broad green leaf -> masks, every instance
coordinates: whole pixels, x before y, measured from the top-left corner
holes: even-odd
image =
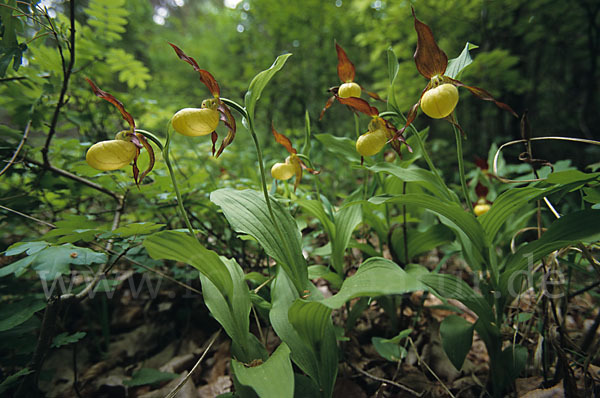
[[[356,163],[360,162],[360,156],[356,150],[355,141],[346,137],[339,137],[326,133],[315,134],[315,138],[322,144],[322,148],[330,152],[335,156],[339,156],[352,163]],[[365,159],[365,164],[371,162],[370,157]]]
[[[294,374],[290,358],[290,350],[285,343],[281,343],[269,358],[263,363],[257,366],[253,366],[247,367],[242,363],[234,359],[231,362],[233,371],[239,382],[244,385],[249,386],[262,398],[277,398],[294,397]]]
[[[504,370],[506,378],[504,382],[507,386],[513,382],[526,367],[528,356],[528,352],[527,348],[520,345],[512,345],[505,348],[502,352],[501,357],[502,367]]]
[[[5,378],[0,385],[0,394],[4,393],[5,391],[15,385],[20,377],[27,375],[33,372],[33,370],[29,370],[28,368],[24,368],[13,374]]]
[[[232,283],[232,293],[228,296],[224,295],[222,291],[203,274],[200,275],[205,303],[212,315],[223,327],[232,340],[232,346],[231,350],[234,357],[244,362],[248,363],[256,359],[265,359],[266,351],[254,336],[249,331],[249,316],[251,308],[251,297],[241,268],[234,259],[228,260],[221,257],[222,262],[230,276]]]
[[[256,103],[260,97],[263,90],[274,75],[280,70],[281,70],[287,60],[292,54],[289,53],[278,56],[270,68],[263,71],[256,75],[251,82],[245,97],[245,107],[249,118],[253,121]]]
[[[78,265],[90,265],[96,263],[104,263],[108,260],[106,254],[96,252],[90,249],[78,247],[71,244],[66,244],[59,246],[51,246],[44,249],[35,255],[35,259],[32,263],[33,267],[38,273],[40,277],[45,280],[52,280],[62,275],[70,272],[69,264]]]
[[[600,173],[585,173],[575,169],[573,170],[560,171],[552,173],[546,178],[545,182],[553,184],[570,184],[579,182],[581,183],[585,183],[600,177]]]
[[[32,317],[37,312],[45,308],[46,304],[45,302],[31,297],[27,297],[20,301],[11,303],[3,302],[0,308],[0,332],[8,330],[23,323]]]
[[[276,225],[271,218],[263,194],[254,190],[246,190],[240,191],[227,188],[212,192],[210,197],[212,202],[220,206],[232,228],[237,232],[253,236],[265,250],[268,255],[276,260],[279,265],[283,267],[292,280],[298,292],[302,292],[308,283],[306,262],[302,254],[301,241],[301,236],[296,223],[287,209],[280,204],[276,199],[270,198]]]
[[[327,397],[331,396],[335,382],[338,366],[338,361],[337,357],[338,351],[335,334],[331,317],[331,309],[319,302],[298,299],[289,307],[288,317],[289,321],[300,337],[310,347],[318,361],[318,384],[323,390],[322,396]]]
[[[416,275],[425,272],[423,268],[418,266],[410,267],[408,272],[399,267],[395,262],[379,257],[373,257],[363,262],[355,274],[345,280],[340,290],[337,294],[322,301],[323,304],[333,309],[340,308],[348,301],[354,298],[367,296],[372,297],[396,294],[402,294],[418,290],[425,290],[428,288],[417,280]]]
[[[566,215],[553,222],[540,239],[524,245],[506,259],[504,270],[500,277],[500,290],[507,297],[513,297],[521,291],[521,283],[530,271],[527,267],[533,268],[534,264],[543,257],[556,250],[581,242],[591,243],[600,240],[600,210],[584,210]]]
[[[343,281],[341,277],[337,273],[333,272],[328,268],[322,265],[314,265],[308,267],[308,273],[309,279],[313,280],[314,279],[321,278],[331,283],[333,288],[337,288],[341,287]]]
[[[437,197],[443,199],[457,201],[456,196],[450,197],[448,193],[448,189],[440,183],[433,173],[427,170],[415,167],[401,167],[395,164],[387,162],[383,162],[367,168],[374,172],[382,172],[393,175],[402,181],[415,183],[421,186]]]
[[[487,254],[487,243],[484,232],[481,226],[474,216],[466,211],[457,203],[424,194],[405,194],[407,195],[387,196],[379,196],[373,197],[368,201],[375,204],[391,203],[416,205],[433,212],[445,218],[448,222],[446,223],[458,233],[463,233],[468,238],[468,242],[476,251],[473,255],[478,255],[484,259]]]
[[[323,208],[321,202],[314,200],[297,200],[297,204],[312,215],[318,218],[329,238],[332,250],[331,255],[331,264],[338,274],[342,274],[344,266],[344,253],[349,244],[352,233],[361,221],[361,207],[354,205],[346,206],[335,213],[333,222]]]
[[[378,354],[387,360],[395,362],[399,361],[405,357],[407,352],[405,348],[400,345],[396,342],[390,341],[392,340],[379,337],[372,337],[371,341]]]
[[[482,296],[478,294],[465,282],[454,275],[444,274],[424,274],[419,277],[420,281],[431,288],[441,296],[445,298],[457,299],[478,315],[478,320],[475,326],[482,339],[488,347],[494,346],[500,338],[498,328],[495,323],[494,312],[488,303]]]
[[[332,242],[332,236],[335,236],[336,230],[335,225],[333,221],[326,212],[321,202],[317,200],[298,199],[294,202],[299,205],[302,209],[318,219],[322,225],[325,232],[329,237]]]
[[[334,221],[336,228],[335,235],[332,241],[332,264],[334,268],[339,274],[343,274],[344,268],[344,255],[350,241],[353,232],[362,220],[362,210],[360,205],[352,205],[346,206],[334,213]]]
[[[132,223],[122,227],[120,227],[112,231],[112,234],[116,235],[122,238],[138,235],[146,235],[154,232],[160,229],[166,225],[164,224],[156,224],[152,222],[142,222],[138,223]]]
[[[399,69],[398,59],[392,47],[390,46],[387,51],[388,67],[388,77],[389,81],[388,98],[388,109],[397,109],[397,104],[394,93],[394,85]]]
[[[478,46],[474,44],[467,42],[465,46],[460,55],[456,58],[449,60],[446,70],[445,75],[457,79],[463,70],[465,68],[473,62],[472,58],[469,51],[478,48]]]
[[[429,273],[421,275],[418,279],[423,283],[431,288],[445,298],[452,298],[460,301],[477,314],[482,321],[493,322],[493,312],[490,306],[484,298],[478,294],[464,281],[453,275],[445,274],[433,274]]]
[[[493,242],[497,233],[506,220],[517,211],[521,209],[528,203],[542,195],[547,191],[543,189],[532,187],[526,187],[522,188],[513,188],[506,191],[497,198],[492,205],[489,211],[478,218],[490,242]]]
[[[63,332],[53,338],[52,347],[59,347],[73,343],[77,342],[86,336],[86,332],[78,332],[71,335],[70,336],[67,332]]]
[[[44,249],[50,245],[50,243],[43,241],[35,241],[31,242],[19,242],[12,245],[6,250],[5,255],[10,256],[20,254],[25,252],[28,255],[32,255]]]
[[[152,258],[157,259],[164,259],[183,262],[196,268],[212,282],[220,291],[225,293],[228,297],[232,297],[233,287],[233,283],[230,275],[226,267],[218,254],[213,251],[207,249],[203,246],[194,238],[183,232],[171,231],[164,231],[153,234],[144,240],[144,246]]]
[[[15,262],[0,268],[0,278],[8,275],[13,274],[18,277],[27,270],[25,269],[30,266],[36,259],[37,255],[36,254],[30,255],[19,260]]]
[[[420,254],[427,252],[441,245],[449,243],[454,240],[454,235],[451,229],[442,224],[435,224],[425,231],[409,230],[407,240],[408,254],[405,256],[403,233],[402,229],[398,228],[393,231],[391,244],[399,259],[409,258],[409,260]]]
[[[305,338],[301,337],[297,330],[292,325],[288,317],[289,309],[299,297],[298,293],[283,269],[279,268],[277,272],[277,276],[271,284],[272,307],[269,316],[272,325],[278,337],[287,344],[291,351],[291,355],[292,359],[304,373],[308,375],[315,384],[323,391],[325,390],[321,383],[321,362],[319,354],[315,348],[311,346]],[[335,343],[335,336],[332,330],[333,340]]]
[[[142,368],[133,373],[131,380],[124,380],[123,384],[129,387],[133,387],[151,384],[156,384],[172,380],[180,376],[174,373],[162,372],[156,369],[148,368]]]
[[[440,325],[440,334],[443,348],[451,362],[457,370],[461,369],[465,359],[472,345],[473,333],[475,325],[461,317],[456,315],[450,315],[444,319]]]

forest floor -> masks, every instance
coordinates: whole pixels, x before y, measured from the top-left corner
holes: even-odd
[[[131,271],[114,275],[124,281],[110,294],[98,294],[93,298],[66,308],[60,319],[70,319],[69,324],[58,324],[57,332],[86,331],[86,336],[82,340],[53,350],[46,360],[39,384],[47,397],[122,397],[161,398],[167,396],[188,374],[197,362],[200,362],[176,397],[183,398],[215,397],[233,390],[230,367],[230,341],[219,325],[210,315],[200,295],[166,280],[148,279],[142,274]],[[485,390],[489,369],[489,359],[484,345],[475,332],[472,346],[461,371],[457,371],[445,354],[439,335],[439,323],[458,308],[466,320],[474,323],[477,317],[459,302],[444,303],[434,296],[420,291],[400,298],[396,319],[392,321],[374,298],[354,325],[340,341],[340,362],[334,397],[347,398],[386,397],[487,397]],[[526,376],[516,380],[514,397],[565,397],[564,380],[586,397],[584,381],[597,385],[600,380],[600,368],[588,362],[586,379],[582,375],[579,366],[572,366],[567,376],[552,380],[557,369],[548,369],[546,381],[539,367],[541,340],[533,321],[519,331],[516,324],[507,326],[506,334],[517,336],[528,349],[530,358]],[[568,305],[572,312],[566,315],[571,337],[576,340],[589,328],[598,310],[589,307],[593,301],[583,293]],[[403,347],[403,358],[398,361],[384,359],[372,344],[373,337],[389,337],[390,330],[402,330],[413,329]],[[522,314],[532,314],[531,319],[540,319],[536,296],[523,296],[512,308]],[[252,331],[263,340],[271,352],[279,343],[277,337],[263,325],[260,334],[251,313]],[[347,310],[334,311],[334,324],[343,325],[347,318]],[[326,294],[331,294],[325,281],[319,280],[316,285]],[[199,281],[191,281],[192,287],[200,290]],[[453,272],[451,266],[443,272]],[[139,289],[146,282],[146,288]]]

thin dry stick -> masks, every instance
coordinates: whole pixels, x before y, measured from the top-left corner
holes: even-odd
[[[29,120],[27,124],[22,138],[13,155],[6,165],[0,172],[0,176],[2,175],[14,164],[15,160],[19,154],[28,137],[32,122],[32,120]]]
[[[173,398],[185,384],[189,379],[203,360],[205,356],[212,346],[220,334],[221,329],[215,333],[212,338],[205,350],[194,366],[190,371],[183,379],[165,398]]]
[[[349,365],[354,369],[365,376],[374,380],[391,385],[411,394],[417,397],[423,396],[423,393],[420,393],[405,386],[396,382],[383,378],[373,375],[365,371],[354,364],[349,362]]]
[[[50,165],[46,166],[42,163],[35,160],[29,158],[25,158],[24,161],[35,165],[41,167],[45,167],[45,169],[62,176],[73,180],[94,189],[106,194],[114,198],[117,202],[121,200],[122,195],[116,193],[98,184],[79,176],[54,166]]]
[[[44,162],[44,165],[49,166],[50,164],[48,153],[51,141],[56,132],[56,129],[61,109],[66,103],[65,98],[75,61],[75,0],[69,1],[70,7],[70,36],[69,43],[70,57],[68,66],[65,63],[62,52],[62,48],[58,39],[57,34],[55,29],[52,29],[53,34],[56,36],[58,48],[62,59],[63,73],[63,82],[56,107],[55,107],[51,122],[48,135],[44,146],[42,149],[42,154]]]
[[[418,353],[418,350],[413,341],[412,338],[408,337],[408,340],[415,351],[415,355],[416,355],[419,362],[419,363],[423,364],[426,368],[442,386],[446,391],[452,398],[456,398],[455,397],[444,383],[437,375],[428,365],[425,361],[424,362]]]
[[[56,228],[56,226],[55,225],[39,219],[13,209],[0,205],[0,208],[7,211],[11,212],[25,218],[29,219],[38,223],[41,224],[45,225],[51,228]]]

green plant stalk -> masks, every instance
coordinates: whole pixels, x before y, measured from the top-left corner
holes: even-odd
[[[172,128],[169,128],[167,134],[167,138],[166,142],[162,151],[163,158],[167,167],[176,195],[177,199],[177,205],[180,213],[188,229],[190,235],[196,239],[197,239],[190,221],[188,217],[187,213],[183,204],[183,200],[179,189],[169,155],[170,147],[170,140],[172,132]],[[169,127],[171,126],[169,122]]]
[[[270,218],[280,239],[283,244],[288,255],[291,259],[291,251],[287,243],[286,237],[284,236],[274,215],[267,187],[261,147],[253,125],[253,120],[249,116],[245,108],[234,101],[225,98],[221,98],[222,101],[237,111],[246,121],[246,125],[247,129],[250,133],[256,148],[261,180],[261,185]],[[304,289],[304,286],[296,286],[300,295]]]
[[[420,150],[428,166],[431,171],[445,188],[447,192],[448,198],[454,198],[449,189],[435,167],[427,151],[426,151],[424,142],[419,134],[418,130],[414,127],[413,123],[409,125],[415,136]],[[407,120],[405,116],[395,108],[393,111],[389,111],[383,112],[379,114],[380,117],[389,116],[401,117],[404,120],[405,124]]]
[[[469,197],[464,168],[464,164],[462,142],[462,138],[461,134],[454,124],[452,124],[455,135],[457,152],[457,156],[459,171],[460,180],[463,193],[465,200],[470,211],[473,213],[473,205]]]

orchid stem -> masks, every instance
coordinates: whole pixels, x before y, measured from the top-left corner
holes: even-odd
[[[167,134],[167,138],[166,142],[162,151],[163,158],[167,166],[172,183],[176,194],[177,200],[177,205],[180,213],[186,225],[191,236],[197,239],[190,221],[188,217],[187,213],[183,204],[183,200],[177,183],[173,168],[171,163],[169,154],[170,148],[170,139],[172,131],[169,127]]]
[[[422,138],[416,128],[411,124],[411,128],[413,131],[422,154],[429,168],[439,181],[441,185],[445,188],[448,198],[452,199],[456,197],[451,194],[451,193],[438,171],[435,167],[427,151],[426,151],[424,142]]]
[[[459,171],[461,185],[465,199],[465,200],[470,211],[473,212],[473,205],[469,197],[464,168],[464,164],[462,142],[462,137],[460,132],[453,123],[453,128],[455,135],[457,152],[457,156]]]

